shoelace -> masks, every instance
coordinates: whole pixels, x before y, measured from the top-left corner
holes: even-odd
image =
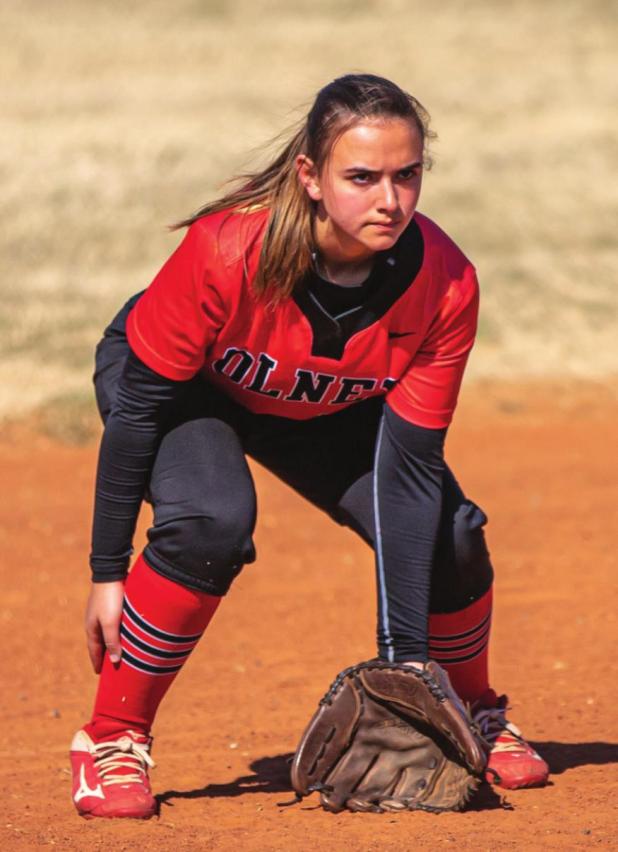
[[[130,736],[122,736],[118,740],[104,741],[93,746],[94,761],[103,785],[134,783],[142,783],[147,772],[147,767],[154,768],[155,764],[148,752],[148,745],[135,742]],[[123,771],[118,773],[118,769]]]
[[[512,723],[507,721],[505,715],[506,708],[495,707],[493,708],[481,708],[474,713],[474,721],[479,728],[483,737],[492,747],[493,753],[502,752],[527,752],[527,746],[519,729]],[[507,735],[504,740],[498,741],[499,736],[506,733]]]

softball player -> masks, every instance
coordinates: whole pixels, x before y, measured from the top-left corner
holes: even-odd
[[[303,124],[272,163],[187,220],[185,238],[145,292],[134,297],[111,323],[97,350],[96,393],[105,426],[98,467],[91,562],[93,583],[87,610],[88,648],[100,682],[91,720],[75,736],[71,748],[74,802],[81,816],[149,818],[157,809],[149,784],[151,727],[159,704],[242,567],[256,558],[252,538],[256,517],[255,493],[246,455],[257,460],[339,523],[351,527],[374,548],[376,561],[379,657],[420,666],[431,657],[443,666],[493,746],[486,778],[508,788],[545,784],[549,768],[505,718],[506,699],[489,688],[487,669],[493,573],[482,530],[487,518],[463,493],[444,461],[443,446],[476,328],[478,291],[474,267],[438,226],[416,211],[427,154],[428,117],[421,104],[390,81],[370,75],[347,75],[322,88]],[[152,503],[154,516],[146,547],[127,576],[136,518],[144,496]]]

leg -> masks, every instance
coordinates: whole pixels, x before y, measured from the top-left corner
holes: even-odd
[[[73,772],[73,798],[78,811],[84,817],[126,817],[147,819],[156,813],[157,806],[150,787],[147,768],[154,765],[150,756],[152,740],[149,734],[150,726],[159,703],[215,612],[220,598],[192,591],[157,574],[139,557],[125,584],[125,601],[121,624],[122,657],[115,666],[105,654],[92,720],[75,734],[71,747],[71,761]]]
[[[93,720],[89,729],[95,739],[131,727],[148,734],[159,703],[213,615],[219,602],[244,563],[254,560],[252,535],[255,519],[255,492],[238,437],[229,425],[218,419],[204,417],[180,423],[163,437],[151,477],[150,492],[154,510],[154,522],[148,533],[149,543],[127,579],[121,631],[122,659],[118,667],[105,660]]]
[[[207,626],[242,563],[253,558],[252,532],[255,520],[255,493],[238,436],[228,424],[215,418],[202,417],[180,423],[164,436],[153,470],[150,489],[154,508],[154,522],[145,553],[137,560],[127,580],[121,626],[122,659],[114,666],[105,654],[92,720],[74,739],[71,754],[74,773],[73,797],[79,812],[85,816],[121,816],[149,818],[156,811],[147,776],[151,728],[158,706]]]
[[[491,622],[493,570],[485,541],[483,528],[487,521],[486,516],[476,504],[466,499],[451,471],[446,468],[443,489],[443,508],[432,576],[431,612],[429,624],[430,640],[430,655],[446,669],[455,689],[465,701],[474,702],[489,689],[488,664],[488,651]]]
[[[470,703],[475,720],[492,747],[486,774],[487,780],[507,788],[545,785],[549,772],[547,764],[523,738],[518,728],[506,718],[508,700],[505,695],[499,696],[490,688],[488,676],[488,649],[491,621],[493,572],[484,538],[483,527],[487,519],[477,506],[466,499],[451,473],[447,471],[444,493],[444,508],[440,535],[436,551],[429,627],[431,656],[447,670],[457,692]]]
[[[220,596],[225,594],[244,564],[256,560],[252,536],[256,519],[256,499],[254,487],[239,436],[231,424],[216,416],[202,416],[180,423],[163,438],[152,473],[150,491],[154,512],[153,525],[148,532],[148,544],[144,552],[145,559],[155,571],[190,588]]]
[[[122,660],[114,666],[105,655],[92,721],[75,736],[71,750],[74,778],[73,797],[79,812],[85,816],[123,816],[147,818],[154,813],[156,804],[151,794],[147,774],[151,739],[149,733],[157,707],[211,619],[221,599],[244,562],[254,560],[252,534],[255,521],[255,492],[237,432],[220,410],[214,394],[204,406],[204,387],[189,388],[177,417],[162,439],[150,480],[150,498],[154,508],[154,522],[145,553],[136,562],[126,582],[124,607],[121,623]],[[97,354],[97,396],[104,419],[113,405],[117,380],[122,368],[117,359],[126,357],[126,341],[119,335],[104,339]]]

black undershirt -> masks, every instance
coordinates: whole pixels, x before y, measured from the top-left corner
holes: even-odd
[[[362,306],[375,291],[379,285],[376,275],[370,274],[368,278],[359,285],[340,285],[323,278],[314,272],[309,275],[307,283],[308,289],[326,312],[336,319],[343,314]]]

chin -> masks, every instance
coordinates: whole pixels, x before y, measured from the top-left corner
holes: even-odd
[[[370,240],[364,242],[365,244],[370,250],[375,252],[388,250],[393,247],[401,235],[401,232],[397,232],[392,234],[377,235]]]
[[[362,242],[371,252],[384,251],[391,249],[399,239],[409,223],[409,219],[406,223],[399,223],[395,229],[381,230],[372,230],[364,233]]]

